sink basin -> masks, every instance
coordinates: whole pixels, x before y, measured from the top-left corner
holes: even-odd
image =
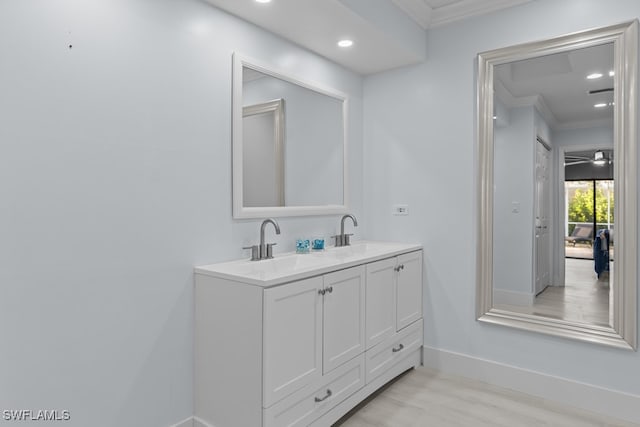
[[[271,286],[318,275],[340,268],[345,268],[389,257],[404,252],[421,249],[420,245],[414,244],[362,241],[355,241],[350,246],[340,247],[328,247],[324,250],[306,254],[286,253],[269,260],[253,261],[246,259],[204,266],[196,268],[196,273],[263,286]]]
[[[271,259],[259,261],[246,261],[237,265],[235,270],[238,274],[255,275],[261,275],[265,276],[311,268],[317,267],[321,262],[318,258],[305,256],[300,254],[288,254]]]
[[[276,279],[314,270],[321,267],[328,262],[326,259],[302,254],[288,253],[276,257],[272,259],[253,261],[246,259],[217,264],[196,268],[196,272],[203,273],[219,277],[259,284],[267,283]]]
[[[378,255],[393,252],[407,245],[395,243],[362,241],[364,242],[353,242],[350,246],[336,247],[330,247],[326,250],[318,253],[312,254],[316,256],[336,259],[341,260],[346,260],[352,258],[359,258],[363,257],[367,258]]]

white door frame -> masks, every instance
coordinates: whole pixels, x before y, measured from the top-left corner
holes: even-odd
[[[534,300],[539,292],[536,285],[538,266],[537,257],[538,245],[536,237],[537,231],[537,224],[536,211],[538,204],[538,190],[537,186],[538,178],[537,174],[538,164],[538,144],[540,144],[548,151],[550,156],[548,162],[548,175],[549,184],[548,193],[553,192],[553,155],[555,150],[552,149],[552,145],[548,142],[536,132],[534,148],[534,168],[533,172],[534,176],[533,183],[534,187],[533,191],[532,234],[533,243],[532,258],[532,280],[531,285],[532,297]],[[554,198],[551,194],[546,195],[549,204],[547,213],[548,217],[547,234],[551,236],[548,245],[550,250],[548,267],[549,271],[549,282],[545,287],[553,284],[553,273],[554,269],[553,250],[553,238],[555,219]]]

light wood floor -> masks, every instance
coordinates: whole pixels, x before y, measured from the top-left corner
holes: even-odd
[[[593,260],[572,259],[568,258],[565,261],[565,287],[550,286],[537,296],[532,306],[518,306],[502,304],[495,306],[498,308],[525,314],[531,314],[604,326],[610,326],[610,297],[609,274],[604,272],[599,280],[594,273]]]
[[[422,427],[537,427],[541,426],[576,427],[600,426],[639,427],[640,425],[613,419],[574,408],[566,407],[550,401],[480,382],[444,374],[422,367],[408,372],[338,421],[333,427]]]

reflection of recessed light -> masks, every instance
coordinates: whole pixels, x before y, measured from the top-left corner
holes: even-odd
[[[615,73],[612,69],[610,72],[609,70],[609,76],[612,77],[616,74]]]
[[[493,120],[496,120],[497,118],[497,116],[493,116]]]
[[[594,105],[595,108],[602,108],[607,106],[609,104],[605,103],[599,103]]]
[[[586,78],[589,79],[597,79],[602,77],[603,75],[600,73],[593,73],[589,75],[588,74]]]
[[[607,161],[603,152],[601,151],[596,151],[594,154],[593,164],[600,166],[605,165]]]
[[[339,47],[343,47],[344,48],[349,47],[353,45],[353,41],[348,39],[345,39],[338,41],[338,43],[337,43]]]

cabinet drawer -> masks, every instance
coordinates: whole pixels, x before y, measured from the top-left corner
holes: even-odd
[[[423,331],[422,318],[415,322],[393,336],[369,350],[365,353],[366,379],[367,384],[382,374],[395,363],[422,346],[423,340]]]
[[[298,427],[306,426],[365,385],[364,355],[361,355],[337,368],[317,382],[284,399],[270,407],[263,410],[263,427]]]

